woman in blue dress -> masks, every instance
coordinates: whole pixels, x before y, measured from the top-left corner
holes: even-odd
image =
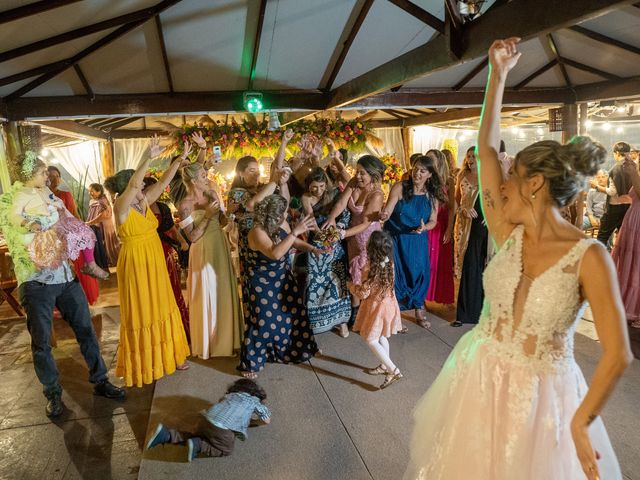
[[[264,367],[265,362],[298,363],[312,358],[318,350],[302,298],[288,261],[288,255],[291,248],[320,254],[319,250],[296,238],[316,226],[313,217],[307,216],[291,229],[284,219],[289,201],[277,194],[268,196],[256,205],[253,215],[253,227],[248,234],[244,261],[245,297],[245,328],[239,369],[244,377],[254,379]]]
[[[419,156],[414,160],[409,178],[394,185],[391,190],[386,204],[380,216],[385,221],[383,229],[391,235],[394,245],[395,281],[395,294],[402,311],[414,309],[417,323],[426,329],[430,326],[424,308],[424,300],[429,286],[430,270],[428,235],[427,231],[433,229],[437,223],[438,202],[445,202],[446,198],[442,185],[431,158],[426,156]]]
[[[305,294],[307,309],[312,328],[315,334],[323,333],[337,327],[342,337],[347,337],[349,333],[347,325],[351,315],[351,296],[347,286],[348,274],[346,253],[340,240],[331,246],[331,250],[322,255],[305,255],[307,271],[306,290]],[[324,170],[317,166],[309,173],[305,179],[306,190],[301,199],[304,214],[313,216],[318,226],[323,225],[340,195],[340,189],[331,184]],[[347,229],[350,221],[350,212],[347,208],[335,220],[337,228]],[[318,248],[323,248],[322,236],[312,231],[309,236],[309,243]]]

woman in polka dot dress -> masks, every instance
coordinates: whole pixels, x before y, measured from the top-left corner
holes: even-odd
[[[255,378],[266,362],[298,363],[310,359],[318,350],[303,302],[302,293],[296,283],[287,259],[291,247],[316,254],[323,252],[296,238],[316,226],[312,216],[306,217],[291,230],[285,220],[287,200],[276,193],[267,197],[256,205],[253,221],[253,227],[249,233],[247,254],[245,259],[246,273],[243,287],[245,314],[245,329],[239,368],[245,378]]]

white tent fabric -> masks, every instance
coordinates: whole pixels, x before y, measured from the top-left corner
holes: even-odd
[[[150,142],[150,139],[146,138],[139,138],[137,139],[114,140],[114,156],[115,170],[118,171],[125,169],[136,169],[144,155],[147,155]]]
[[[76,180],[81,182],[86,174],[86,184],[95,183],[102,183],[104,178],[98,142],[94,141],[86,141],[67,147],[49,148],[49,156],[45,159],[52,164],[58,164],[65,170]]]
[[[476,132],[457,129],[447,129],[429,126],[420,126],[413,128],[412,153],[425,153],[431,149],[442,149],[444,140],[457,140],[458,146],[456,164],[459,165],[467,148],[473,146],[476,138]]]
[[[373,134],[382,140],[383,144],[379,149],[367,142],[366,147],[367,153],[379,156],[386,154],[394,154],[399,161],[401,165],[405,165],[404,153],[402,135],[401,129],[397,127],[392,128],[381,128],[373,130]]]

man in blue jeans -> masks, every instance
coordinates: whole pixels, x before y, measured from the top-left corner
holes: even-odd
[[[63,318],[73,329],[89,370],[89,381],[94,384],[94,393],[111,399],[125,399],[125,391],[108,382],[107,369],[100,353],[100,347],[91,320],[87,299],[73,272],[68,260],[61,261],[56,268],[39,268],[29,260],[35,255],[45,257],[52,252],[27,252],[35,234],[45,229],[50,216],[58,209],[65,208],[46,186],[46,165],[38,158],[29,161],[28,168],[23,165],[21,171],[25,186],[18,185],[9,193],[3,196],[0,203],[0,223],[14,263],[20,301],[27,315],[27,327],[31,337],[31,348],[36,375],[43,386],[43,392],[48,401],[46,408],[47,417],[56,417],[63,412],[62,394],[57,367],[53,357],[50,344],[54,307],[58,308]],[[43,214],[33,212],[48,212]]]

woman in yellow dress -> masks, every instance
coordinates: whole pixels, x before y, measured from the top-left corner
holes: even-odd
[[[183,156],[173,162],[159,181],[143,192],[143,179],[151,159],[158,156],[161,151],[158,137],[153,137],[150,149],[151,156],[141,162],[136,171],[124,170],[105,180],[105,188],[118,195],[114,204],[114,212],[118,234],[122,243],[117,265],[118,288],[120,299],[120,343],[117,356],[116,375],[124,378],[125,385],[141,387],[179,369],[187,369],[186,359],[189,354],[189,348],[178,307],[173,294],[160,239],[157,233],[158,221],[149,206],[157,200],[179,168],[188,162],[186,158],[191,149],[186,143]]]

